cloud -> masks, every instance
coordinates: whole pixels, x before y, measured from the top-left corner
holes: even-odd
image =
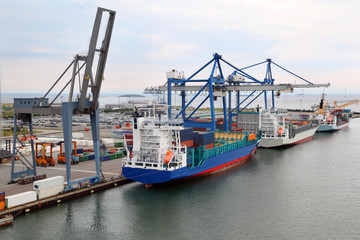
[[[4,35],[1,40],[3,47],[0,51],[0,63],[9,74],[2,74],[4,89],[15,89],[12,81],[18,75],[35,75],[38,82],[47,82],[49,74],[56,80],[56,76],[75,54],[87,49],[97,5],[117,12],[106,71],[107,78],[111,85],[104,84],[102,89],[111,91],[116,88],[140,88],[150,84],[159,85],[165,82],[165,72],[174,68],[184,71],[189,76],[209,60],[214,52],[218,52],[228,61],[239,67],[247,66],[271,58],[280,65],[313,82],[329,81],[339,89],[343,89],[345,83],[359,87],[357,69],[360,63],[359,49],[360,33],[357,29],[360,2],[352,0],[346,2],[335,0],[330,1],[320,0],[227,0],[171,1],[157,0],[151,1],[141,0],[125,1],[97,0],[91,1],[79,0],[75,1],[68,0],[55,2],[39,1],[2,1],[0,11],[0,26]],[[24,76],[17,79],[24,91],[33,91],[33,84],[23,80]],[[287,74],[276,71],[274,77],[278,80],[287,81]],[[259,80],[265,76],[265,68],[258,70]],[[41,69],[45,74],[35,73],[33,69]],[[24,74],[15,70],[20,68]]]

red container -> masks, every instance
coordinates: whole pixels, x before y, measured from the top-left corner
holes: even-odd
[[[194,127],[193,130],[196,131],[206,131],[206,128],[200,128]]]
[[[87,131],[91,130],[88,128],[83,129],[86,131]]]
[[[182,147],[183,146],[184,146],[188,147],[186,148],[193,147],[194,143],[194,141],[192,140],[189,140],[181,142]]]
[[[0,192],[0,201],[5,201],[5,192]]]
[[[120,125],[116,125],[117,130],[118,129],[122,127]]]
[[[127,145],[133,145],[133,141],[126,141]]]
[[[209,144],[204,146],[206,146],[206,150],[213,149],[215,144],[213,143]]]
[[[125,134],[125,138],[128,139],[133,139],[133,134]]]

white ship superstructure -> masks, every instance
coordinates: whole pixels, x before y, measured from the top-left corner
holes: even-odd
[[[174,170],[186,166],[186,146],[181,146],[180,141],[180,130],[184,129],[182,125],[182,121],[176,120],[169,120],[167,115],[146,114],[148,116],[140,117],[134,117],[133,122],[133,147],[132,152],[124,163],[124,166],[133,167],[161,170]]]

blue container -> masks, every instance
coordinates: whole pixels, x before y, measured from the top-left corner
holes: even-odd
[[[207,145],[213,143],[214,143],[214,133],[212,132],[207,132],[205,133],[200,133],[199,135],[199,140],[198,138],[199,142],[198,140],[199,145]]]
[[[95,155],[88,155],[88,160],[94,160],[95,159]]]
[[[195,145],[199,143],[199,132],[193,132],[193,136],[194,144]]]
[[[77,149],[77,154],[82,154],[84,152],[83,149],[84,148],[79,148],[81,149]]]
[[[187,134],[189,135],[185,135],[181,136],[180,134],[180,140],[181,142],[191,140],[193,139],[193,134]]]
[[[110,155],[104,155],[106,156],[102,156],[101,159],[102,161],[106,161],[110,160]]]
[[[180,131],[180,137],[187,135],[192,135],[193,133],[193,128],[185,128],[181,130]]]

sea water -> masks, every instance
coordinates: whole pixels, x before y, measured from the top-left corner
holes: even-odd
[[[360,219],[360,149],[358,144],[360,137],[360,119],[353,119],[349,128],[334,133],[316,133],[313,140],[293,147],[282,149],[258,149],[254,158],[245,164],[221,173],[196,179],[146,188],[141,183],[132,183],[60,204],[16,218],[12,226],[0,228],[0,239],[87,239],[234,239],[360,239],[359,223]]]

